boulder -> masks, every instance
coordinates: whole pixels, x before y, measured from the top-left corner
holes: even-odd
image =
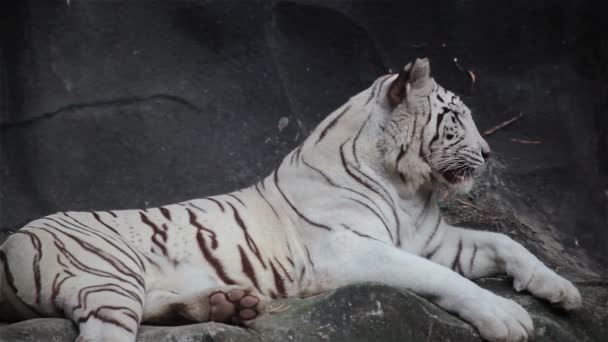
[[[315,297],[277,301],[270,306],[277,311],[260,317],[248,328],[244,328],[216,323],[207,323],[166,327],[145,325],[141,327],[137,342],[172,341],[179,342],[202,341],[228,342],[263,341],[400,341],[404,342],[433,341],[480,341],[479,336],[473,327],[424,299],[410,292],[378,284],[361,284],[340,288]],[[602,283],[578,284],[586,305],[577,312],[567,313],[554,309],[525,293],[517,294],[511,289],[509,280],[493,278],[480,281],[481,285],[518,302],[530,311],[536,327],[536,341],[559,341],[563,342],[598,341],[608,341],[608,286]],[[35,319],[10,325],[0,326],[0,341],[19,341],[30,342],[41,341],[72,342],[77,335],[77,331],[70,321],[64,319],[50,318],[46,319]]]

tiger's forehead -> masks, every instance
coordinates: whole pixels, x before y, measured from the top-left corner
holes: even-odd
[[[467,107],[457,95],[450,91],[437,84],[431,93],[430,96],[432,104],[432,107],[436,109],[447,108],[453,111],[460,112],[468,111]]]
[[[438,102],[444,105],[453,105],[460,104],[461,102],[460,98],[452,92],[448,90],[437,84],[436,86],[431,93]]]

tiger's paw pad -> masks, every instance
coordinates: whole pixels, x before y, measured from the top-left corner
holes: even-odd
[[[222,291],[213,292],[209,297],[210,306],[209,315],[209,321],[227,323],[242,324],[246,321],[252,320],[261,314],[261,303],[260,299],[249,291],[241,289],[233,289],[226,292]]]

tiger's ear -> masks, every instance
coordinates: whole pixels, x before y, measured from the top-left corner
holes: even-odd
[[[412,63],[408,63],[402,70],[399,74],[397,78],[392,82],[387,93],[387,98],[391,106],[394,107],[403,101],[406,95],[407,91],[406,87],[409,79],[412,66]]]
[[[421,59],[416,59],[412,67],[410,74],[409,82],[412,88],[416,90],[421,90],[431,85],[430,68],[430,61],[426,58]]]

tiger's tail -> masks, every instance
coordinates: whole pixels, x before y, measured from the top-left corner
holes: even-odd
[[[10,318],[5,316],[7,316],[7,309],[10,305],[7,300],[5,293],[7,286],[7,281],[5,273],[6,261],[6,256],[2,249],[3,245],[0,245],[0,321],[5,321]]]
[[[6,254],[4,250],[6,243],[1,245],[0,246],[0,321],[5,321],[12,322],[20,320],[20,315],[14,306],[13,303],[10,299],[15,297],[15,292],[12,286],[10,276],[10,272],[8,272],[8,262]]]

